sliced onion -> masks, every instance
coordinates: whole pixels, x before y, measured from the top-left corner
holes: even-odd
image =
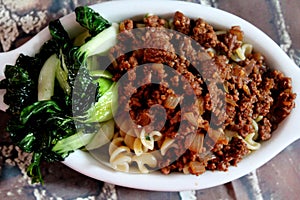
[[[225,97],[225,101],[233,106],[237,107],[238,106],[236,102],[233,100],[227,97]]]
[[[169,95],[165,101],[164,106],[167,108],[171,109],[175,109],[175,108],[178,104],[180,102],[181,98],[175,95]]]
[[[254,141],[255,140],[259,137],[258,136],[259,127],[257,123],[253,118],[252,120],[252,125],[255,131],[255,133],[253,137]]]
[[[198,121],[196,117],[195,117],[193,112],[186,112],[188,113],[184,113],[184,118],[188,121],[194,126],[198,126]]]
[[[201,153],[202,151],[204,139],[204,134],[201,133],[199,134],[194,135],[193,141],[192,142],[189,148],[189,150],[190,150],[197,153]]]
[[[205,165],[202,163],[197,161],[193,161],[189,163],[189,167],[192,174],[196,174],[199,175],[205,172],[206,171],[205,169]]]

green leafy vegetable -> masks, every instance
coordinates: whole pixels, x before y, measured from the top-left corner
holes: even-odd
[[[113,97],[115,97],[115,93],[114,93],[117,87],[115,83],[113,83],[109,89],[101,96],[95,104],[95,105],[90,108],[87,112],[87,115],[83,116],[87,118],[88,119],[84,120],[85,123],[98,122],[103,122],[108,120],[112,118],[113,116],[112,105],[114,101]]]
[[[89,143],[94,136],[94,134],[86,134],[82,132],[79,132],[75,134],[61,140],[60,139],[52,149],[52,151],[56,152],[63,156],[64,157],[68,156],[69,152],[71,152],[77,149],[79,149],[83,147]]]
[[[102,31],[107,28],[111,25],[110,22],[105,19],[98,13],[97,13],[92,9],[87,6],[80,6],[75,9],[76,17],[77,22],[82,26],[88,29],[91,35],[94,36],[101,32]]]
[[[59,19],[52,21],[49,23],[49,27],[48,27],[53,40],[57,43],[57,47],[58,45],[63,51],[64,52],[68,52],[70,48],[71,44],[71,41],[67,32],[66,32]]]
[[[117,24],[113,23],[110,27],[106,29],[99,33],[87,42],[80,47],[75,53],[74,51],[74,56],[78,58],[81,62],[85,61],[88,56],[91,56],[96,54],[105,53],[113,46],[116,44],[118,31],[119,29]]]
[[[27,170],[28,175],[32,178],[32,182],[34,183],[39,182],[43,183],[42,175],[41,173],[40,166],[42,154],[40,153],[34,153],[32,158],[31,163],[28,167]]]
[[[7,129],[11,134],[12,139],[23,151],[28,152],[33,152],[33,158],[32,163],[28,170],[29,174],[33,177],[33,182],[42,180],[40,173],[39,166],[41,161],[45,161],[49,162],[60,161],[64,159],[68,154],[61,154],[58,152],[52,151],[53,146],[59,141],[64,138],[68,137],[76,133],[76,130],[73,119],[65,115],[62,109],[52,100],[47,101],[38,101],[29,106],[25,107],[22,111],[19,118],[15,118],[8,124]],[[76,149],[71,149],[68,153],[75,150]]]
[[[98,86],[97,88],[96,101],[99,101],[99,98],[105,94],[110,88],[113,82],[111,79],[110,79],[99,77],[96,81],[96,82]]]
[[[54,44],[57,48],[55,53],[60,61],[59,65],[55,69],[55,76],[57,79],[61,87],[67,95],[70,95],[71,93],[72,82],[70,78],[69,74],[72,74],[72,78],[77,72],[77,68],[75,71],[71,69],[76,69],[72,66],[77,62],[73,58],[71,52],[75,51],[76,47],[73,47],[71,39],[59,20],[55,20],[49,23],[49,31],[52,37],[52,40]],[[53,65],[54,65],[55,61],[56,60],[52,59]],[[48,67],[50,72],[51,67]],[[44,67],[46,67],[46,63],[45,62]],[[45,71],[48,72],[47,68]]]
[[[87,58],[92,55],[98,54],[102,54],[115,44],[118,30],[118,24],[112,24],[88,7],[79,7],[75,9],[77,21],[84,27],[88,29],[90,37],[88,41],[79,46],[75,46],[59,19],[49,23],[49,30],[52,38],[41,46],[39,53],[32,57],[20,54],[14,66],[7,65],[5,69],[5,78],[0,82],[0,87],[7,90],[4,96],[4,101],[9,107],[7,111],[12,115],[7,125],[7,129],[14,143],[20,147],[25,152],[33,153],[31,163],[27,170],[29,176],[32,177],[32,182],[43,182],[40,166],[42,161],[51,162],[64,160],[72,151],[82,148],[89,143],[100,128],[99,121],[104,123],[112,117],[111,103],[112,105],[112,92],[116,87],[111,78],[111,74],[105,71],[99,77],[99,71],[95,70],[94,74],[90,74],[89,68],[98,68],[90,66],[92,64],[87,62]],[[111,123],[109,130],[114,130]]]
[[[20,115],[20,120],[21,124],[25,124],[28,123],[29,119],[31,119],[33,116],[41,114],[51,115],[55,114],[54,115],[61,111],[61,110],[58,106],[54,101],[39,101],[23,109]]]
[[[5,95],[4,96],[4,103],[11,106],[7,109],[8,113],[16,115],[20,114],[21,110],[28,105],[32,103],[37,99],[36,95],[37,93],[35,89],[37,85],[34,80],[32,76],[33,75],[29,75],[28,71],[21,66],[23,65],[14,65],[16,66],[7,65],[5,69],[5,75],[6,79],[3,79],[1,82],[7,90]],[[22,59],[23,55],[20,55],[22,56],[18,59]]]

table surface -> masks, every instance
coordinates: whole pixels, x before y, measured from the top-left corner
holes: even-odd
[[[42,171],[45,181],[44,185],[30,183],[30,179],[26,175],[25,171],[30,155],[23,152],[17,147],[12,145],[8,135],[4,130],[7,116],[4,112],[0,112],[0,199],[81,199],[120,199],[124,200],[145,199],[249,199],[299,199],[300,177],[300,141],[296,141],[270,161],[258,169],[245,176],[226,184],[203,190],[179,192],[161,192],[145,191],[122,187],[106,183],[87,177],[76,172],[60,163],[42,164]],[[197,3],[215,7],[235,14],[247,20],[261,29],[271,37],[276,43],[282,47],[296,64],[300,67],[300,28],[299,24],[300,14],[300,0],[294,0],[285,1],[271,0],[192,0]],[[63,1],[51,0],[29,0],[25,1],[9,0],[0,0],[0,52],[8,51],[16,48],[27,41],[48,24],[52,20],[72,12],[77,5],[88,5],[100,2],[102,0],[67,0]]]

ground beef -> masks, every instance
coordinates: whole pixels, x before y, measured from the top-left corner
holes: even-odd
[[[288,115],[295,106],[294,101],[296,96],[292,91],[291,79],[284,76],[281,72],[272,70],[266,65],[264,57],[258,52],[252,52],[242,61],[234,61],[230,58],[243,43],[243,33],[239,26],[235,26],[226,31],[217,31],[209,24],[200,18],[195,20],[189,18],[180,12],[175,12],[173,19],[173,24],[169,25],[166,20],[154,15],[146,16],[143,21],[145,28],[134,33],[135,28],[141,23],[129,19],[120,23],[119,43],[110,50],[110,57],[114,60],[108,70],[113,74],[113,81],[119,81],[122,77],[122,85],[119,89],[119,104],[118,111],[121,116],[124,111],[129,112],[132,119],[137,125],[147,127],[147,131],[155,130],[155,127],[162,127],[161,132],[164,138],[174,138],[177,148],[171,148],[158,164],[163,174],[168,174],[173,171],[182,171],[186,170],[190,173],[198,175],[208,170],[219,170],[226,171],[230,165],[236,165],[249,151],[243,138],[256,131],[253,124],[256,123],[258,128],[256,142],[270,139],[273,132],[281,121]],[[178,98],[177,93],[185,104],[171,106],[168,100]],[[196,117],[197,121],[192,121],[184,115],[184,111]],[[187,37],[193,38],[202,48],[196,48]],[[226,135],[226,131],[236,133],[239,137]],[[166,31],[165,27],[172,28],[177,32]],[[195,142],[195,138],[199,139],[199,143]],[[204,142],[200,139],[205,136]]]
[[[267,139],[271,138],[272,125],[268,118],[264,118],[259,124],[259,128],[258,135],[259,133],[259,138],[261,138],[261,140],[269,140]]]
[[[212,26],[205,22],[203,19],[200,18],[196,20],[195,25],[192,30],[193,33],[192,33],[191,37],[205,47],[215,47],[217,44],[217,36]]]
[[[237,164],[249,151],[247,148],[247,146],[241,139],[233,137],[232,139],[228,145],[226,145],[216,144],[212,150],[212,151],[216,157],[208,161],[207,164],[206,168],[210,170],[218,170],[227,171],[228,167],[231,165],[236,166]]]
[[[240,47],[242,43],[243,37],[243,33],[239,26],[233,26],[232,28],[228,30],[225,34],[221,34],[218,36],[218,40],[214,43],[216,43],[216,49],[217,49],[228,56],[229,57],[231,57],[233,51]]]
[[[148,16],[144,18],[144,22],[145,26],[150,27],[164,27],[166,24],[167,23],[166,20],[159,17],[155,15],[148,15]]]
[[[176,30],[184,34],[188,35],[190,33],[191,29],[191,22],[190,18],[186,17],[183,13],[177,11],[176,13],[175,11],[174,17],[174,21],[173,23]]]

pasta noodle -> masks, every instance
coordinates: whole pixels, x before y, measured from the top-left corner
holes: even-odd
[[[260,148],[261,144],[255,141],[255,137],[257,137],[258,132],[254,132],[249,134],[244,138],[238,135],[237,132],[228,130],[225,130],[225,134],[229,141],[233,138],[231,137],[236,137],[242,140],[246,143],[248,149],[251,150],[258,150]]]
[[[118,134],[114,135],[116,136],[111,142],[109,146],[109,155],[111,155],[113,151],[117,149],[118,147],[122,145],[123,139],[122,137],[118,137]]]
[[[154,141],[152,137],[152,140],[149,136],[145,135],[145,130],[144,127],[140,133],[140,137],[139,135],[142,144],[148,149],[153,150],[154,146]]]
[[[123,140],[124,139],[120,137],[116,137],[111,143],[109,147],[109,152],[110,158],[109,162],[110,162],[112,168],[118,171],[129,172],[129,165],[131,162],[130,149],[127,147],[122,145]]]
[[[167,138],[166,137],[162,144],[160,148],[161,154],[162,155],[164,156],[169,149],[172,148],[178,148],[178,145],[174,143],[175,141],[175,139]]]
[[[143,128],[140,134],[140,138],[141,142],[144,146],[145,147],[148,149],[153,150],[154,146],[154,142],[160,139],[158,138],[161,138],[162,134],[158,131],[153,131],[148,134],[150,135],[145,135],[145,129]]]
[[[129,165],[131,162],[131,157],[126,154],[126,153],[130,153],[130,149],[128,147],[122,146],[123,147],[118,147],[113,153],[111,156],[110,161],[112,168],[118,171],[129,172]]]
[[[231,57],[231,59],[237,62],[245,60],[248,55],[251,54],[253,48],[251,44],[246,43],[244,44],[240,47],[236,49],[234,54]]]
[[[138,169],[141,173],[148,173],[149,171],[147,167],[155,168],[157,164],[157,160],[154,154],[147,151],[154,148],[154,142],[160,140],[162,135],[159,131],[153,131],[148,134],[150,135],[145,135],[145,130],[141,128],[141,132],[137,134],[138,138],[133,136],[120,131],[120,132],[112,141],[109,146],[109,153],[110,157],[109,161],[112,168],[119,171],[128,172],[130,171],[130,166],[134,161],[137,165]],[[146,142],[150,143],[143,144],[141,138],[144,138]],[[135,132],[133,129],[129,130]],[[153,145],[152,147],[148,145]]]
[[[147,151],[147,149],[143,149],[143,146],[141,140],[138,138],[137,137],[134,141],[133,149],[135,154],[138,156]]]
[[[129,134],[122,135],[123,139],[124,137],[124,142],[126,146],[127,146],[131,149],[134,149],[134,144],[136,139],[137,138]]]
[[[244,138],[240,137],[242,136],[237,136],[241,139],[247,144],[247,148],[250,150],[258,150],[260,148],[261,144],[255,141],[254,140],[255,133],[251,133],[249,134]]]
[[[136,155],[132,157],[132,161],[136,162],[139,170],[142,173],[149,173],[149,169],[145,166],[148,166],[152,168],[156,167],[157,163],[157,160],[153,154],[149,153],[144,153],[140,155]]]

